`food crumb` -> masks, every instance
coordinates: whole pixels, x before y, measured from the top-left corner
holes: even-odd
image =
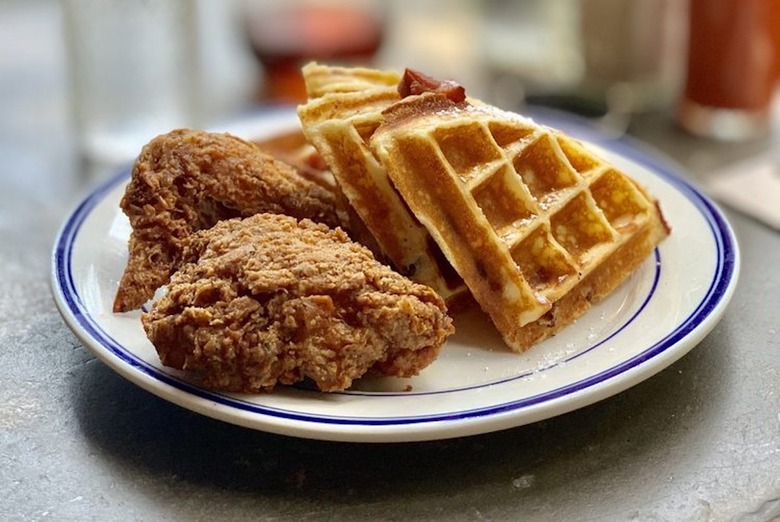
[[[535,475],[524,475],[514,479],[512,483],[513,488],[518,489],[525,489],[529,488],[534,485],[535,479]]]

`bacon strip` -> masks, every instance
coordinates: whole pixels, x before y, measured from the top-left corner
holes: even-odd
[[[442,94],[455,103],[459,103],[464,101],[466,96],[464,87],[451,80],[438,80],[415,70],[406,68],[402,79],[398,86],[399,95],[403,98],[412,95],[417,95],[429,92]]]

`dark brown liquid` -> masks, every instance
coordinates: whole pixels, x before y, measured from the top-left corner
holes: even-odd
[[[687,99],[706,106],[735,109],[757,110],[768,106],[773,96],[777,74],[777,65],[780,61],[777,57],[777,43],[780,38],[780,0],[690,0],[690,41],[688,65],[688,75],[685,94]]]
[[[382,38],[381,17],[376,13],[356,7],[317,5],[305,6],[282,7],[269,13],[251,18],[248,28],[249,39],[253,52],[264,68],[266,77],[260,96],[264,99],[298,101],[306,100],[305,90],[300,71],[301,66],[312,59],[327,63],[369,63],[379,48]]]

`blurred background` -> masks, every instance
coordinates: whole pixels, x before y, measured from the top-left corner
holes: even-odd
[[[303,95],[298,68],[308,60],[400,69],[409,67],[463,84],[470,95],[514,111],[547,106],[576,116],[617,137],[629,132],[686,163],[696,173],[764,151],[776,133],[774,95],[780,60],[780,0],[333,0],[154,0],[0,0],[0,153],[15,159],[0,165],[1,176],[17,178],[14,183],[43,183],[57,191],[61,183],[91,184],[130,159],[152,136],[179,126],[211,127],[267,104],[297,104]],[[707,152],[718,149],[717,161]]]

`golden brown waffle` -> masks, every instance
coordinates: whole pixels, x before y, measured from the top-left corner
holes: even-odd
[[[656,202],[635,181],[600,159],[576,141],[525,118],[473,101],[453,102],[441,94],[425,93],[410,96],[384,110],[384,122],[374,131],[369,144],[413,213],[431,234],[512,349],[520,351],[560,330],[613,290],[631,274],[669,232]]]
[[[461,279],[448,263],[427,231],[416,219],[392,185],[383,167],[373,155],[367,141],[382,121],[382,111],[400,100],[397,88],[401,78],[399,74],[369,69],[333,67],[311,63],[302,69],[307,88],[308,102],[297,109],[305,136],[318,151],[333,173],[344,194],[365,225],[371,232],[384,255],[398,271],[416,281],[430,286],[451,305],[464,302],[469,293]]]

